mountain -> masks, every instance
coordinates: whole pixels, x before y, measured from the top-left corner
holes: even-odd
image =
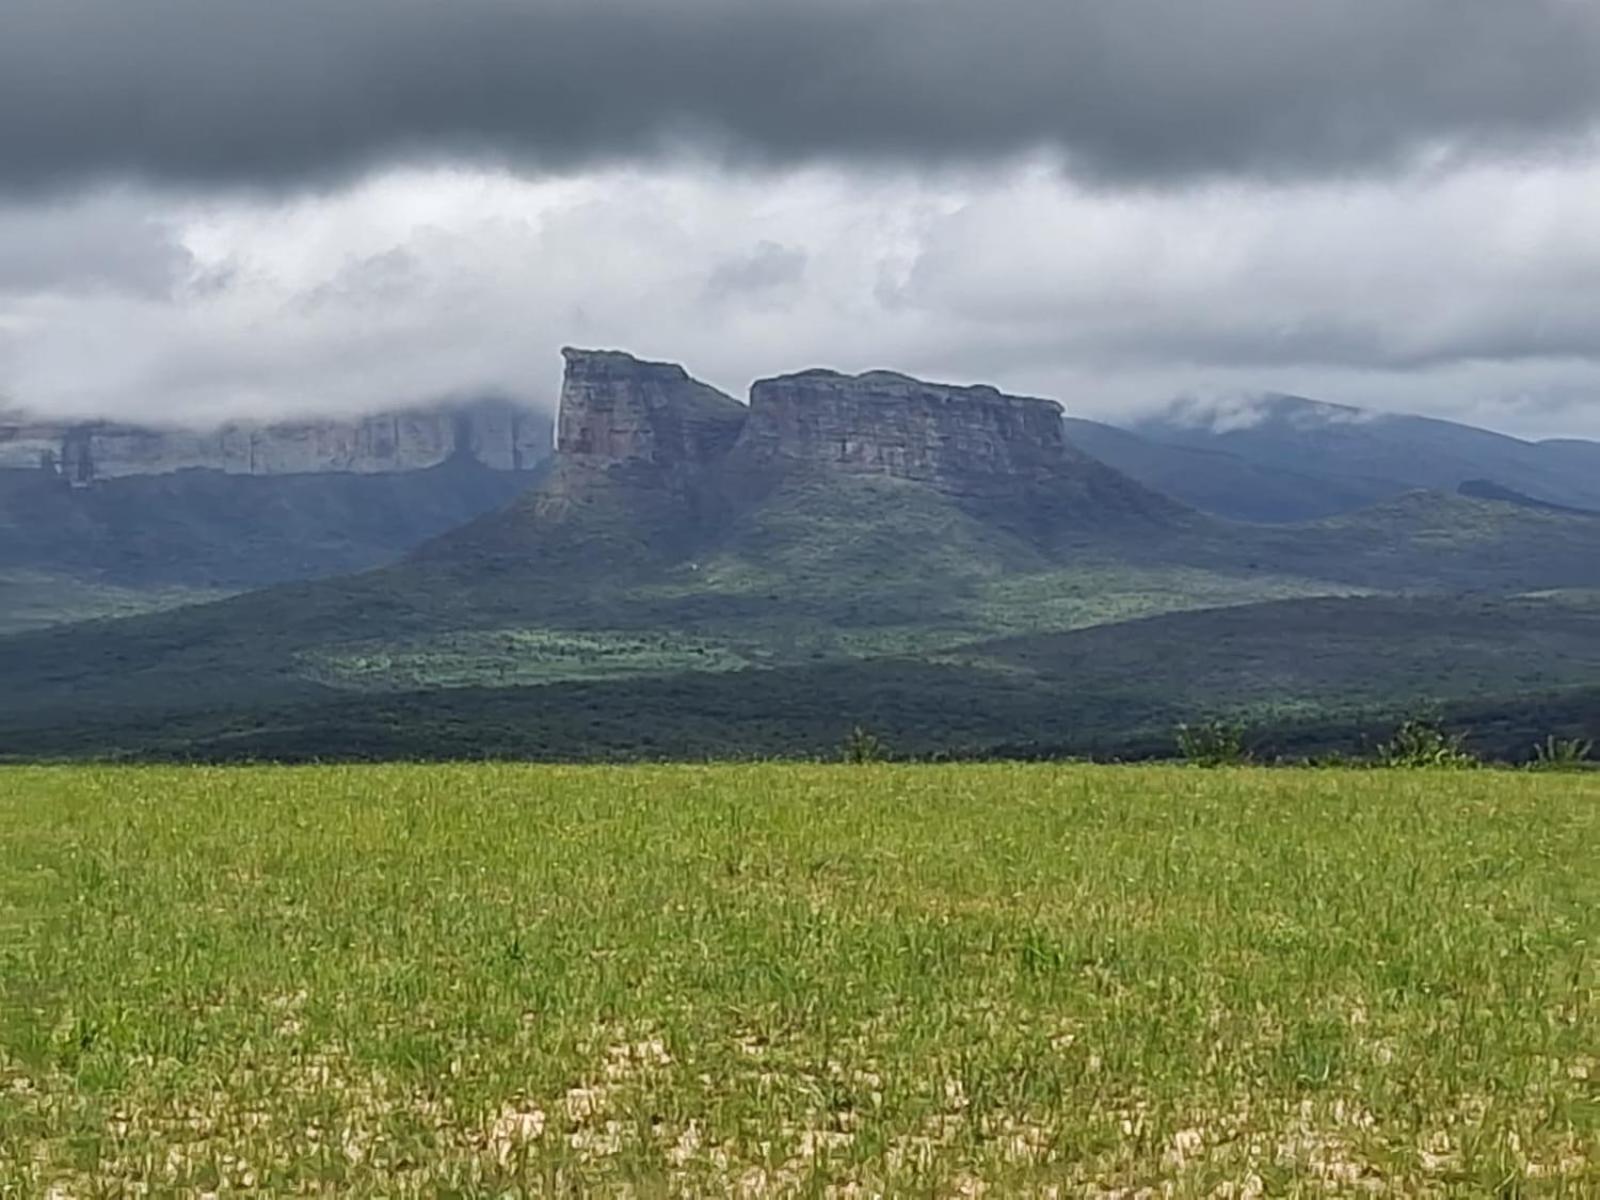
[[[554,460],[516,500],[429,541],[395,564],[362,574],[286,585],[180,610],[0,639],[8,686],[0,696],[0,746],[71,753],[207,745],[244,753],[322,753],[345,732],[352,744],[576,754],[802,751],[853,718],[885,723],[914,746],[980,749],[1042,742],[1116,751],[1202,709],[1308,716],[1350,704],[1481,698],[1484,682],[1522,691],[1564,687],[1591,668],[1587,589],[1600,589],[1600,522],[1586,515],[1443,492],[1405,492],[1368,509],[1294,526],[1234,523],[1196,512],[1074,446],[1056,402],[878,372],[849,376],[819,369],[756,382],[745,405],[695,380],[676,364],[642,362],[621,353],[567,350]],[[1513,621],[1516,640],[1494,634]]]
[[[1140,483],[1200,511],[1233,520],[1258,523],[1296,523],[1351,512],[1393,495],[1392,489],[1299,472],[1218,449],[1167,442],[1110,425],[1079,418],[1065,419],[1066,438],[1075,446]]]
[[[1370,502],[1414,489],[1454,490],[1470,480],[1484,480],[1548,503],[1588,509],[1600,508],[1600,444],[1580,441],[1530,442],[1444,420],[1377,413],[1290,396],[1276,395],[1226,404],[1186,400],[1131,425],[1130,431],[1148,442],[1191,450],[1221,453],[1274,472],[1287,472],[1347,490],[1356,501]]]
[[[1193,514],[1068,445],[1057,402],[1009,396],[987,387],[950,387],[882,371],[851,377],[819,369],[754,383],[747,406],[692,379],[678,365],[641,362],[621,353],[568,350],[558,423],[557,457],[549,479],[514,505],[422,550],[424,561],[470,560],[496,554],[520,563],[574,536],[578,564],[621,566],[616,553],[599,553],[592,539],[616,533],[633,548],[623,559],[659,560],[698,554],[762,555],[763,527],[803,495],[823,508],[874,489],[891,495],[904,484],[918,502],[1039,545],[1075,535],[1181,524]],[[819,530],[801,536],[831,543]]]
[[[533,481],[550,453],[550,419],[505,403],[488,402],[354,419],[259,426],[234,425],[206,432],[105,423],[53,424],[0,414],[0,629],[62,617],[151,606],[276,582],[360,570],[394,560],[423,541],[507,502]]]

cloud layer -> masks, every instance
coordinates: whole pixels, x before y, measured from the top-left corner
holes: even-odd
[[[54,413],[185,421],[367,409],[493,390],[550,402],[562,343],[613,345],[676,360],[736,393],[754,376],[813,365],[899,369],[1059,396],[1077,411],[1112,416],[1180,394],[1290,391],[1385,408],[1411,408],[1533,434],[1600,434],[1600,65],[1600,3],[1570,0],[0,0],[0,398]]]
[[[52,206],[0,205],[0,391],[50,412],[203,422],[234,416],[368,409],[485,390],[553,402],[562,344],[617,346],[677,361],[737,395],[757,376],[822,364],[856,371],[880,366],[1060,397],[1079,414],[1114,417],[1186,392],[1291,391],[1331,400],[1448,415],[1522,433],[1600,435],[1600,326],[1592,318],[1600,271],[1600,158],[1530,168],[1490,165],[1395,180],[1117,192],[1071,182],[1050,161],[970,172],[721,171],[700,167],[620,168],[536,179],[457,169],[393,170],[329,195],[213,199],[134,187]]]
[[[0,22],[0,188],[53,189],[130,174],[161,182],[287,186],[355,175],[376,165],[449,157],[552,170],[636,160],[687,144],[770,166],[837,161],[908,165],[997,160],[1046,147],[1061,153],[1079,178],[1146,183],[1247,176],[1274,179],[1385,172],[1401,165],[1542,152],[1591,137],[1600,116],[1600,5],[1584,0],[724,0],[7,0]]]

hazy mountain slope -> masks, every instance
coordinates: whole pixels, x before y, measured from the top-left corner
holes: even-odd
[[[1165,554],[1212,568],[1247,563],[1360,587],[1391,591],[1431,590],[1517,592],[1546,588],[1593,587],[1600,581],[1600,521],[1589,515],[1472,498],[1454,493],[1412,492],[1366,509],[1302,526],[1246,527],[1191,545],[1162,547]]]
[[[1595,466],[1600,450],[1594,442],[1533,443],[1452,422],[1413,416],[1387,415],[1295,397],[1273,396],[1231,405],[1182,402],[1157,415],[1131,424],[1131,431],[1146,439],[1194,449],[1221,451],[1273,469],[1317,477],[1358,489],[1380,489],[1380,495],[1411,489],[1453,490],[1467,480],[1485,479],[1541,500],[1583,508],[1600,507],[1600,472]]]
[[[1307,475],[1223,451],[1155,440],[1117,427],[1070,417],[1064,423],[1068,439],[1086,453],[1131,478],[1200,511],[1243,522],[1295,523],[1351,511],[1385,498],[1391,490],[1383,486]]]
[[[1583,509],[1571,506],[1553,504],[1533,498],[1489,480],[1468,480],[1458,487],[1459,494],[1475,499],[1501,502],[1529,508],[1539,509],[1572,515],[1583,515],[1600,517],[1600,510]]]
[[[1588,477],[1600,476],[1600,442],[1575,439],[1552,439],[1536,443],[1541,462],[1547,463],[1563,472]]]
[[[247,477],[204,471],[111,479],[80,490],[37,472],[0,472],[0,568],[40,568],[120,585],[237,588],[363,569],[393,560],[421,542],[509,501],[536,480],[533,473],[496,471],[468,461],[452,461],[427,470],[387,474],[340,473]]]

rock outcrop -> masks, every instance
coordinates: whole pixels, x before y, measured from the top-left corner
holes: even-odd
[[[942,494],[970,514],[1044,544],[1109,530],[1169,529],[1189,519],[1189,510],[1080,452],[1066,439],[1062,405],[1052,400],[1007,395],[992,387],[942,385],[883,370],[852,376],[816,369],[754,383],[748,407],[696,381],[675,365],[640,362],[623,353],[568,350],[559,426],[557,471],[533,501],[536,517],[565,519],[597,502],[624,507],[680,543],[704,536],[796,476],[841,475],[906,480]],[[627,487],[599,486],[602,479]]]
[[[880,475],[917,481],[954,494],[987,493],[1056,472],[1067,464],[1069,451],[1062,432],[1062,406],[1054,401],[1010,396],[986,386],[960,387],[928,383],[889,371],[852,376],[815,370],[758,382],[752,387],[749,419],[739,441],[740,458],[757,467],[816,466],[849,473]]]
[[[1056,401],[1008,396],[993,388],[939,385],[882,370],[853,377],[819,369],[755,383],[748,407],[694,379],[676,364],[645,362],[619,352],[567,349],[556,444],[562,461],[582,468],[651,470],[657,475],[683,475],[725,465],[740,473],[775,475],[799,466],[910,479],[956,494],[989,491],[1060,471],[1074,456],[1062,435],[1062,408]]]
[[[81,487],[116,478],[166,475],[194,469],[253,476],[342,473],[381,474],[423,470],[461,456],[497,471],[529,470],[550,454],[551,422],[544,414],[496,400],[468,405],[387,413],[352,419],[256,424],[236,423],[208,431],[145,427],[107,422],[56,424],[0,412],[0,470],[43,470]]]
[[[744,405],[688,375],[680,365],[642,361],[623,352],[563,349],[566,365],[557,430],[557,449],[562,458],[590,468],[643,467],[669,472],[704,467],[720,459],[736,442],[748,414]]]

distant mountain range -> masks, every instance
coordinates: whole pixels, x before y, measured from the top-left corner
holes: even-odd
[[[1277,729],[1348,728],[1434,704],[1521,735],[1515,712],[1559,712],[1563,728],[1586,721],[1585,691],[1600,671],[1600,517],[1589,512],[1584,443],[1530,444],[1442,422],[1383,418],[1281,397],[1225,418],[1181,408],[1129,431],[1064,419],[1055,402],[877,372],[852,377],[816,370],[758,382],[742,404],[669,365],[613,352],[568,350],[552,459],[516,480],[517,497],[449,528],[374,572],[284,584],[208,604],[0,638],[8,686],[0,697],[0,747],[16,753],[311,757],[495,753],[568,758],[823,752],[857,720],[915,753],[1144,753],[1169,742],[1173,722],[1221,712]],[[460,437],[446,461],[414,471],[436,499],[450,470],[494,474]],[[170,476],[221,488],[234,486],[213,469]]]
[[[1230,405],[1178,403],[1125,429],[1082,420],[1068,420],[1068,437],[1086,451],[1140,481],[1201,510],[1241,521],[1287,523],[1346,513],[1413,490],[1454,490],[1469,482],[1484,482],[1550,504],[1600,511],[1600,443],[1578,440],[1530,442],[1455,423],[1420,417],[1386,415],[1289,396],[1270,396]]]

